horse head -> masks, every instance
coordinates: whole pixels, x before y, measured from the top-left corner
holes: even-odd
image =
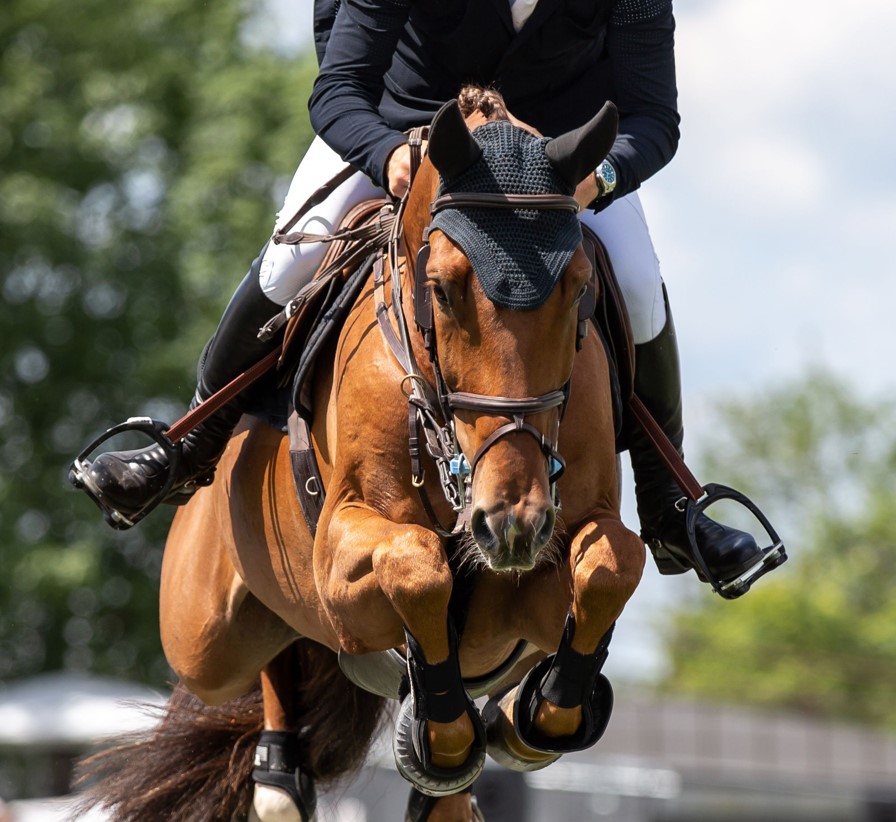
[[[428,157],[412,188],[405,220],[405,242],[410,260],[417,259],[417,301],[431,300],[429,347],[438,386],[452,417],[456,437],[471,476],[468,491],[469,528],[481,562],[495,570],[529,570],[538,563],[553,535],[557,511],[554,484],[564,462],[556,447],[581,327],[580,305],[592,279],[592,267],[583,247],[574,194],[576,186],[606,155],[616,134],[617,113],[610,103],[589,124],[550,140],[509,117],[502,108],[464,118],[454,100],[441,109],[430,129]]]

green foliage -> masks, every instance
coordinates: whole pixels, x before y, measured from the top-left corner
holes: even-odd
[[[158,513],[128,534],[113,534],[87,499],[71,490],[64,479],[68,463],[89,438],[135,413],[176,419],[192,393],[196,358],[232,291],[268,235],[286,183],[311,136],[305,103],[315,67],[310,55],[300,61],[251,49],[241,40],[245,5],[238,0],[204,4],[174,0],[125,5],[107,0],[6,0],[0,20],[0,269],[3,341],[0,351],[0,679],[63,667],[81,668],[161,682],[168,673],[158,646],[157,585],[162,540],[171,514]]]
[[[814,374],[801,383],[777,390],[760,400],[721,405],[720,426],[709,450],[705,476],[724,476],[759,502],[782,533],[791,558],[788,564],[764,579],[744,598],[730,603],[704,596],[676,616],[669,631],[673,668],[664,687],[716,699],[793,707],[810,713],[896,726],[896,709],[891,694],[896,677],[896,601],[892,594],[896,561],[896,401],[862,400],[830,375]]]

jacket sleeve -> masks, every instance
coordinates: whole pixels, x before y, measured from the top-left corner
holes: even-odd
[[[332,30],[318,76],[314,84],[309,104],[311,124],[317,134],[346,161],[364,172],[377,184],[387,188],[385,168],[389,154],[399,145],[407,141],[406,135],[389,126],[379,113],[378,108],[384,89],[384,76],[390,67],[399,37],[408,19],[410,0],[342,0]]]
[[[596,204],[597,210],[607,207],[612,200],[630,193],[669,162],[676,152],[679,139],[679,122],[674,54],[674,20],[671,0],[616,0],[607,34],[607,45],[620,120],[619,134],[608,157],[617,173],[617,185],[612,195],[601,199]]]

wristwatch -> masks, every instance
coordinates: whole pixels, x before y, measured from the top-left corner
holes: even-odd
[[[598,190],[597,200],[613,192],[617,183],[617,178],[616,171],[608,160],[604,160],[593,173]]]

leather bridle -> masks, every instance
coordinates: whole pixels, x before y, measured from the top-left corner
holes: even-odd
[[[413,356],[401,301],[401,287],[397,255],[405,199],[401,204],[389,253],[392,271],[392,309],[400,332],[397,336],[387,316],[388,312],[383,292],[383,265],[377,266],[373,280],[380,290],[377,300],[377,316],[386,341],[406,373],[402,385],[409,402],[409,446],[411,454],[413,484],[419,489],[426,508],[438,530],[445,534],[458,533],[468,522],[473,473],[486,453],[506,436],[522,432],[535,438],[548,463],[552,500],[559,506],[556,484],[565,469],[565,461],[557,449],[560,425],[570,393],[570,379],[561,387],[534,397],[506,397],[451,390],[442,374],[435,339],[431,288],[427,285],[426,266],[430,251],[428,226],[425,230],[413,270],[415,323],[422,334],[435,376],[435,386],[431,386],[420,374]],[[431,217],[443,209],[462,208],[565,210],[577,213],[580,207],[574,197],[557,194],[443,193],[430,206]],[[498,427],[480,444],[472,458],[467,459],[459,445],[455,432],[455,412],[464,410],[513,420]],[[421,443],[436,463],[445,497],[459,517],[451,532],[440,526],[423,488],[424,476],[420,453]],[[576,348],[580,348],[595,308],[596,280],[593,270],[586,291],[579,303]],[[549,436],[528,422],[525,418],[556,409],[560,411]],[[412,135],[412,168],[420,163],[413,160],[414,144]]]

